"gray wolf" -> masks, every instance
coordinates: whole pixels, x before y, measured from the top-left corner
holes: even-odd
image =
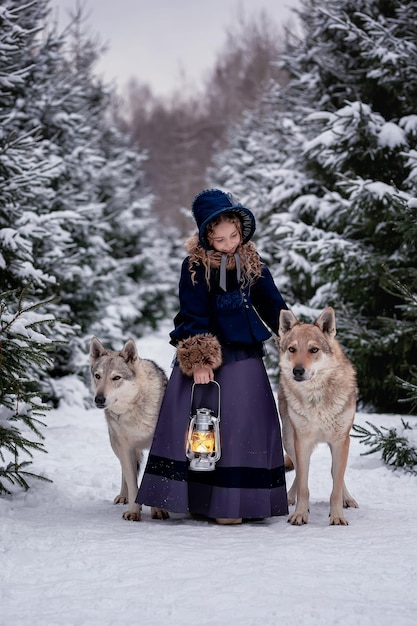
[[[96,406],[104,409],[112,449],[120,461],[122,474],[120,494],[114,499],[114,503],[128,504],[128,508],[123,515],[124,519],[136,521],[141,520],[141,506],[135,502],[138,489],[138,474],[145,450],[150,448],[162,400],[167,382],[167,377],[161,368],[151,360],[140,358],[134,341],[129,339],[120,351],[111,351],[106,349],[97,337],[93,337],[90,344],[90,358],[91,374]],[[168,513],[162,509],[152,508],[151,513],[152,518],[164,519],[168,517]]]
[[[278,405],[282,423],[284,449],[294,465],[295,479],[288,493],[288,504],[297,506],[287,520],[295,526],[308,523],[309,507],[308,475],[311,455],[315,445],[323,441],[329,445],[332,458],[331,470],[333,486],[330,497],[330,525],[348,525],[342,507],[358,507],[357,503],[347,490],[344,480],[350,444],[350,432],[354,419],[356,407],[356,372],[336,339],[336,324],[335,313],[332,307],[326,307],[313,324],[300,323],[290,310],[280,311],[278,344],[280,353],[280,375],[278,397]]]

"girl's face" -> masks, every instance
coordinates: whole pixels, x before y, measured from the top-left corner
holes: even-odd
[[[241,237],[240,232],[236,224],[231,221],[222,221],[211,229],[209,237],[210,243],[215,250],[227,254],[233,254],[241,242]]]

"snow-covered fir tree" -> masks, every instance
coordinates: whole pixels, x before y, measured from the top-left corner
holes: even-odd
[[[39,372],[44,372],[51,366],[53,353],[57,346],[55,341],[57,321],[51,315],[39,314],[37,311],[51,303],[45,302],[30,303],[25,302],[25,289],[16,301],[14,292],[1,294],[0,307],[0,495],[11,492],[16,485],[28,489],[30,477],[43,478],[29,468],[34,451],[44,451],[42,428],[44,424],[41,420],[50,408],[40,397]]]
[[[232,179],[228,160],[243,136],[246,154],[239,163],[254,162],[249,171],[240,165],[242,194],[257,201],[250,178],[254,166],[258,169],[257,184],[267,190],[260,193],[261,203],[256,204],[262,238],[260,245],[267,253],[290,306],[305,305],[311,309],[310,319],[324,306],[333,305],[337,312],[339,336],[356,365],[361,402],[383,411],[398,411],[401,392],[397,377],[407,378],[412,367],[417,365],[417,344],[411,324],[404,324],[403,300],[389,288],[389,274],[402,282],[413,292],[417,291],[415,268],[416,245],[404,225],[416,222],[417,60],[417,3],[380,0],[303,0],[299,14],[304,33],[301,39],[288,39],[283,64],[291,79],[285,88],[272,87],[267,97],[271,112],[264,118],[251,121],[256,130],[236,135],[231,148],[218,161],[218,181],[227,187]],[[260,125],[267,129],[264,138],[259,131]],[[395,327],[395,331],[387,332],[387,324]],[[269,136],[271,126],[275,141]]]
[[[48,1],[41,0],[22,3],[17,0],[5,0],[0,8],[0,292],[0,459],[5,465],[0,467],[0,493],[15,483],[26,488],[30,461],[20,458],[43,448],[40,417],[48,407],[42,400],[53,397],[59,401],[59,385],[51,378],[83,370],[88,360],[88,343],[92,334],[98,334],[109,345],[119,346],[129,336],[139,336],[166,314],[165,296],[170,284],[169,263],[163,264],[168,253],[151,212],[152,196],[143,183],[142,166],[144,155],[130,148],[128,141],[110,122],[107,112],[114,93],[94,76],[94,65],[99,53],[95,44],[80,34],[81,15],[75,16],[73,27],[63,35],[57,36],[48,18]]]
[[[1,94],[0,122],[1,126],[1,165],[0,178],[1,192],[0,215],[0,238],[1,250],[0,263],[2,270],[2,290],[20,287],[23,279],[37,286],[52,280],[36,263],[33,250],[36,241],[41,241],[46,232],[36,215],[35,203],[40,198],[51,196],[51,160],[44,152],[44,145],[38,135],[40,126],[39,121],[34,118],[27,124],[27,116],[23,111],[25,99],[25,92],[36,58],[29,53],[34,47],[34,41],[39,34],[40,27],[34,27],[45,15],[45,3],[41,6],[31,5],[22,10],[19,2],[5,2],[1,8],[0,49],[0,72]]]
[[[130,148],[127,139],[109,122],[108,109],[114,93],[95,76],[94,69],[99,53],[96,44],[81,33],[82,15],[75,15],[72,27],[61,36],[57,36],[47,18],[48,2],[44,0],[23,4],[15,0],[7,0],[2,7],[2,85],[3,161],[2,186],[9,190],[8,203],[0,215],[0,228],[4,273],[1,290],[18,289],[31,282],[34,298],[46,299],[53,295],[59,296],[58,303],[50,305],[50,312],[69,321],[68,346],[56,355],[54,375],[60,375],[73,371],[86,363],[89,337],[94,333],[116,347],[128,335],[138,336],[164,316],[165,296],[169,282],[169,271],[161,278],[158,269],[164,266],[165,248],[157,234],[157,224],[151,213],[152,195],[143,183],[142,166],[144,155]]]
[[[38,301],[33,293],[45,284],[53,284],[53,278],[37,263],[34,251],[37,241],[41,241],[46,232],[37,218],[33,206],[37,199],[48,197],[51,184],[51,161],[45,155],[38,135],[39,127],[35,120],[31,125],[20,125],[25,88],[32,68],[36,61],[30,54],[34,40],[39,33],[34,24],[45,16],[45,6],[28,5],[24,11],[19,3],[3,3],[0,11],[0,246],[0,493],[8,492],[14,483],[27,488],[26,478],[33,473],[28,470],[30,451],[42,449],[39,418],[45,407],[40,396],[42,375],[52,362],[46,351],[70,335],[69,327],[58,323],[52,313],[53,303]],[[23,304],[24,293],[29,295],[29,301]],[[35,311],[43,308],[44,314]]]

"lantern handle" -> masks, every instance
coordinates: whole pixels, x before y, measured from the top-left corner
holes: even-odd
[[[215,380],[208,381],[218,386],[218,400],[217,415],[217,419],[220,420],[220,413],[221,393],[221,388],[219,383]],[[191,414],[193,414],[194,389],[197,384],[203,384],[201,383],[193,383],[192,387],[191,396],[191,404],[190,402],[191,408]]]

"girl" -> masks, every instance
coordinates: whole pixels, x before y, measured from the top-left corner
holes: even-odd
[[[287,307],[268,270],[250,240],[255,230],[255,218],[251,211],[239,204],[233,196],[217,189],[209,189],[197,195],[191,207],[199,231],[185,243],[188,255],[183,262],[179,286],[180,310],[174,321],[175,328],[170,335],[172,344],[177,347],[177,356],[164,398],[146,468],[136,502],[178,513],[191,513],[215,519],[219,524],[239,524],[244,519],[257,519],[288,514],[283,454],[280,427],[276,406],[263,361],[263,342],[272,336],[263,322],[277,334],[280,310]],[[200,472],[190,470],[185,453],[185,441],[190,415],[191,389],[195,382],[193,406],[210,408],[217,415],[218,393],[217,385],[207,384],[214,379],[219,383],[221,391],[221,416],[220,426],[222,454],[214,471]]]

